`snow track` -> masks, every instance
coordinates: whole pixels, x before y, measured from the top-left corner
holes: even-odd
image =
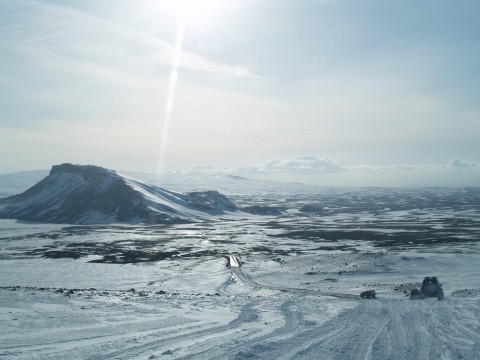
[[[448,314],[449,307],[453,304],[441,304],[432,301],[414,302],[400,300],[395,302],[358,302],[356,307],[344,311],[324,324],[316,324],[305,320],[306,309],[298,306],[296,301],[286,300],[279,309],[284,321],[284,325],[266,334],[251,339],[244,336],[223,344],[218,348],[213,348],[203,353],[198,353],[184,358],[195,359],[249,359],[253,358],[296,359],[436,359],[477,359],[479,355],[480,335],[474,332],[479,325],[472,322],[469,327],[465,327],[465,323],[460,321],[458,313]],[[459,336],[451,336],[457,332]]]
[[[138,298],[134,300],[114,298],[88,299],[52,293],[39,295],[28,290],[11,291],[0,289],[2,325],[0,335],[0,358],[5,359],[156,359],[351,359],[480,359],[480,311],[477,299],[447,299],[441,302],[434,299],[422,301],[396,300],[358,301],[285,293],[274,297],[220,296],[207,298],[178,296]]]
[[[256,288],[260,288],[272,290],[277,290],[281,291],[301,293],[307,295],[314,295],[331,296],[339,298],[354,299],[360,299],[360,295],[335,292],[327,292],[318,290],[304,289],[295,287],[277,286],[261,284],[250,279],[246,277],[241,269],[239,260],[234,256],[229,256],[229,261],[228,265],[230,268],[233,276],[238,280],[244,284]]]

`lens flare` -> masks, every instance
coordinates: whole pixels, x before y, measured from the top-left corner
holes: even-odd
[[[178,77],[178,72],[181,61],[182,47],[187,25],[194,25],[203,22],[208,22],[221,11],[225,10],[226,6],[231,4],[233,0],[166,0],[158,4],[161,8],[174,16],[178,19],[178,25],[176,37],[175,48],[173,53],[172,68],[169,81],[167,98],[164,118],[162,130],[158,164],[158,172],[160,173],[165,170],[165,161],[167,149],[170,126],[172,119],[173,110]]]
[[[172,115],[175,96],[175,93],[178,76],[178,69],[181,61],[182,45],[184,37],[186,25],[185,21],[180,21],[178,27],[177,31],[175,49],[173,54],[172,69],[170,76],[164,119],[161,138],[159,156],[158,171],[161,172],[164,170],[164,163],[166,154],[169,131]]]

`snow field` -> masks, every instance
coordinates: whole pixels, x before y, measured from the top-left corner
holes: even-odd
[[[479,309],[478,300],[458,299],[416,301],[400,300],[341,300],[322,297],[281,294],[274,296],[218,296],[214,297],[175,295],[121,298],[112,293],[87,298],[73,294],[68,296],[50,291],[32,291],[24,288],[13,290],[4,288],[0,290],[2,325],[0,335],[2,346],[0,354],[4,359],[60,359],[64,358],[93,359],[243,359],[247,358],[318,359],[320,353],[322,359],[476,359],[480,354]]]
[[[261,193],[243,181],[243,188],[222,181],[217,182],[235,194],[239,204],[285,205],[285,215],[274,217],[230,215],[206,222],[168,226],[58,226],[0,220],[0,359],[8,359],[385,359],[480,359],[480,261],[478,235],[478,189],[377,190],[317,189],[280,192],[265,185]],[[446,295],[445,300],[428,299],[413,301],[404,296],[409,289],[419,286],[424,276],[438,276]],[[375,288],[379,297],[375,300],[358,299],[359,292]],[[239,268],[227,269],[227,255],[236,255],[243,265]],[[318,214],[299,211],[305,204],[324,208]],[[148,261],[148,254],[176,253],[159,261]],[[124,262],[108,262],[108,257],[114,255]],[[138,252],[137,256],[127,257],[128,251]],[[327,295],[333,293],[353,296],[343,297]]]

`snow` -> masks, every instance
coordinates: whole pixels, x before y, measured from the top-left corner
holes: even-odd
[[[448,207],[417,207],[414,195],[406,200],[402,190],[396,193],[388,208],[315,214],[303,214],[297,210],[306,204],[328,203],[330,208],[348,207],[343,203],[335,207],[335,200],[356,199],[357,190],[326,189],[302,191],[298,186],[293,194],[291,185],[266,192],[264,183],[259,190],[255,182],[243,181],[240,188],[229,187],[235,201],[247,203],[254,199],[259,205],[286,204],[289,208],[283,215],[266,217],[235,213],[192,224],[67,226],[0,220],[0,358],[6,359],[361,359],[480,359],[480,252],[478,231],[480,220],[479,206],[459,205],[452,200]],[[405,297],[410,288],[419,287],[424,276],[438,276],[445,292],[445,300],[429,299],[413,301]],[[179,201],[175,192],[159,193],[137,183],[150,197]],[[377,299],[360,299],[359,293],[367,289],[376,289]],[[456,198],[449,189],[439,189],[435,196]],[[402,210],[393,210],[397,201],[413,205]],[[165,254],[165,258],[148,262],[149,256]],[[323,232],[327,231],[337,237],[328,239]],[[380,197],[383,190],[371,191]],[[436,237],[442,237],[445,242],[435,242]],[[117,262],[107,261],[115,254]]]
[[[53,166],[49,176],[22,193],[0,202],[0,217],[37,221],[83,224],[99,224],[155,222],[164,222],[187,221],[191,219],[208,219],[213,216],[237,211],[235,205],[222,195],[215,191],[200,192],[183,194],[158,187],[143,181],[121,176],[113,171],[90,165],[86,166],[67,164]]]
[[[142,194],[144,198],[151,209],[156,210],[164,211],[168,209],[173,209],[175,213],[186,217],[205,217],[206,215],[202,212],[193,210],[186,207],[186,202],[182,195],[182,194],[152,186],[147,183],[137,180],[126,178],[128,184],[135,190]]]
[[[17,205],[15,211],[20,212],[29,207],[34,206],[40,209],[41,208],[43,212],[51,211],[53,209],[57,209],[61,204],[58,203],[57,199],[63,197],[67,194],[73,191],[79,187],[85,184],[85,180],[80,176],[76,174],[52,174],[53,186],[44,187],[38,192],[34,194],[24,201],[19,205]],[[51,198],[56,199],[53,204]]]

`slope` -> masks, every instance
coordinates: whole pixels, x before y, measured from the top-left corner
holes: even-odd
[[[114,171],[91,165],[84,166],[68,164],[53,166],[48,176],[21,194],[12,196],[0,201],[0,218],[7,218],[38,222],[79,224],[120,223],[164,223],[187,222],[195,218],[203,218],[213,215],[218,215],[237,210],[235,204],[216,191],[195,192],[184,194],[169,191],[147,183],[122,176]]]

